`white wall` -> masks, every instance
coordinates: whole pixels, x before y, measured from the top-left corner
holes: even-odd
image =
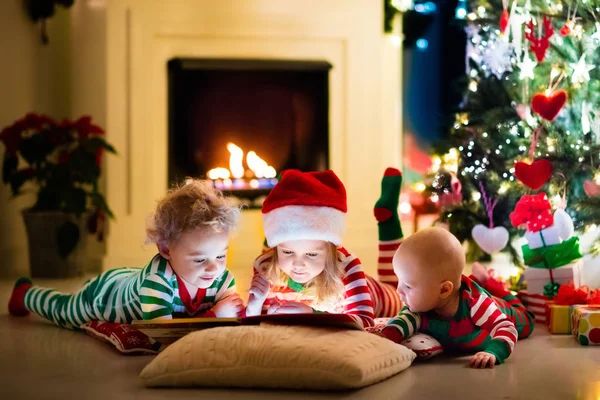
[[[0,63],[0,130],[28,112],[45,113],[57,119],[70,118],[90,113],[101,126],[105,126],[106,116],[106,98],[104,88],[105,35],[104,20],[105,12],[103,8],[89,8],[95,2],[77,1],[68,11],[59,6],[55,15],[47,21],[50,44],[45,46],[41,44],[39,23],[32,22],[25,9],[23,0],[1,0],[0,5],[0,24],[3,28],[3,33],[0,37],[0,52],[2,59]],[[28,276],[27,243],[20,210],[32,204],[34,200],[33,196],[25,196],[12,200],[9,186],[0,184],[0,259],[4,261],[0,266],[0,277]],[[96,92],[90,89],[96,85],[100,88]],[[97,254],[98,246],[91,246]],[[86,90],[75,90],[83,86]],[[2,147],[0,154],[5,154]]]

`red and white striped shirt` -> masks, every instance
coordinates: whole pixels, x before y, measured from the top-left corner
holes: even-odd
[[[337,301],[325,303],[317,303],[315,298],[314,291],[304,290],[304,286],[292,281],[285,287],[271,285],[269,294],[263,306],[262,313],[266,312],[272,304],[287,302],[300,302],[308,305],[314,309],[320,311],[334,313],[343,313],[351,316],[365,328],[374,326],[374,317],[373,302],[370,291],[367,285],[367,280],[362,268],[360,260],[341,246],[338,250],[338,261],[343,265],[345,273],[342,279],[345,288]],[[254,265],[254,273],[261,271],[271,262],[275,249],[270,249],[256,259]]]

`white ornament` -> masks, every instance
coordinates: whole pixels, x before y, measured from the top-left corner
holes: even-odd
[[[564,210],[559,208],[555,211],[554,216],[554,226],[557,228],[559,237],[563,240],[567,240],[573,235],[574,231],[574,226],[572,218]]]
[[[472,236],[474,240],[482,250],[489,254],[492,254],[505,248],[509,239],[509,233],[506,228],[501,226],[493,228],[490,228],[482,224],[478,224],[472,228]]]
[[[494,40],[490,38],[488,45],[483,54],[483,62],[489,70],[492,73],[499,79],[501,79],[503,74],[508,71],[512,71],[512,59],[514,52],[513,47],[507,39],[503,37]]]
[[[587,102],[583,101],[582,106],[582,115],[581,122],[582,132],[584,135],[590,132],[591,130],[590,118],[590,113],[592,110],[591,105],[586,103]]]
[[[526,78],[533,79],[534,79],[534,69],[537,64],[537,63],[530,58],[528,53],[526,50],[525,53],[523,57],[523,61],[518,64],[518,66],[521,70],[520,75],[520,79],[522,80]]]
[[[600,45],[600,24],[599,22],[595,22],[596,32],[592,35],[590,36],[593,41],[593,44],[597,46]]]
[[[594,134],[596,138],[596,144],[600,144],[600,112],[591,112],[594,116],[592,121],[591,122],[591,129]]]
[[[585,59],[586,54],[583,54],[580,59],[577,63],[572,63],[570,64],[573,69],[572,82],[575,83],[584,83],[590,80],[589,71],[593,70],[596,66],[586,64]]]
[[[510,32],[512,39],[512,44],[514,48],[516,56],[518,56],[521,54],[522,32],[522,25],[525,21],[522,15],[521,15],[516,12],[517,4],[516,0],[512,4],[510,14],[509,24],[510,28]]]
[[[479,34],[479,28],[474,25],[467,25],[465,28],[465,32],[467,35],[467,39],[472,40],[472,42],[476,44],[480,41],[481,37]]]

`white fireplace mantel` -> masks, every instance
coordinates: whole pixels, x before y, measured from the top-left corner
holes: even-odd
[[[380,0],[252,0],[244,1],[222,0],[108,0],[107,8],[107,138],[119,150],[119,156],[107,159],[107,197],[117,219],[110,227],[104,266],[110,268],[125,265],[142,265],[156,250],[149,246],[143,248],[145,220],[167,188],[167,141],[167,61],[174,57],[235,58],[328,61],[333,67],[330,73],[330,166],[341,178],[347,187],[349,210],[345,245],[360,256],[368,271],[375,272],[377,248],[377,231],[372,208],[379,195],[380,177],[387,166],[401,166],[401,89],[400,50],[383,31],[383,7]],[[232,268],[248,268],[260,250],[262,242],[260,211],[247,210],[242,212],[239,232],[232,242],[229,263]]]

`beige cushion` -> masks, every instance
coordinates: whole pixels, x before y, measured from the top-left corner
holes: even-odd
[[[147,365],[140,376],[147,387],[229,387],[331,389],[358,388],[383,380],[409,367],[416,356],[414,352],[401,345],[367,332],[298,326],[282,326],[263,324],[259,326],[223,327],[194,332],[172,344]]]

